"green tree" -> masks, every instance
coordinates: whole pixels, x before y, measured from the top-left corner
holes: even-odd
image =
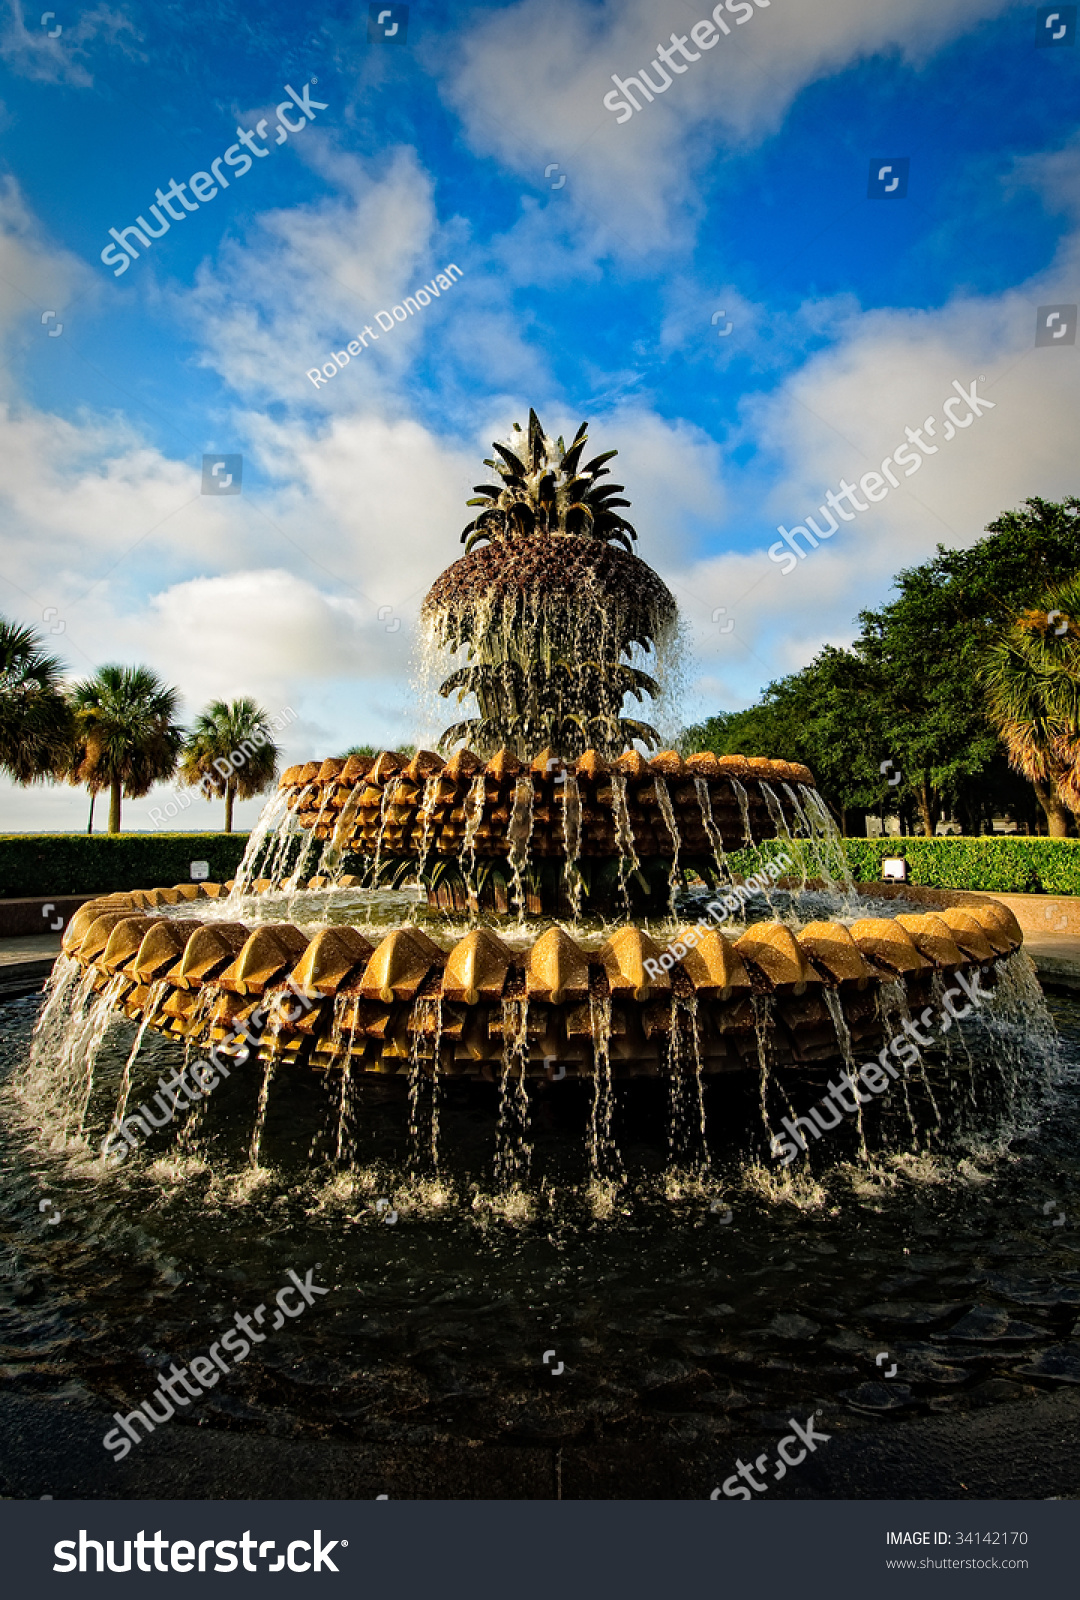
[[[61,775],[67,762],[71,733],[71,711],[62,685],[62,665],[58,658],[47,653],[42,638],[32,627],[22,626],[0,617],[0,770],[20,785]]]
[[[800,760],[809,765],[844,831],[850,812],[895,810],[904,818],[917,816],[923,832],[932,834],[946,806],[958,813],[965,832],[976,832],[998,808],[1032,820],[1035,797],[1054,829],[1054,787],[1038,784],[1032,791],[1009,768],[986,698],[984,665],[1002,630],[1080,568],[1080,500],[1071,497],[1059,504],[1034,498],[990,524],[986,536],[965,550],[938,549],[931,560],[900,572],[895,581],[897,597],[879,609],[859,613],[860,632],[849,651],[827,646],[806,669],[768,686],[760,704],[743,713],[723,714],[686,733],[692,747]]]
[[[861,634],[852,647],[871,675],[881,714],[882,754],[904,773],[896,797],[916,806],[924,833],[932,834],[946,803],[957,809],[967,832],[986,814],[986,778],[1000,749],[997,729],[988,715],[982,668],[994,640],[1019,612],[1034,605],[1047,589],[1074,575],[1080,565],[1080,501],[1073,497],[1059,504],[1031,498],[1023,510],[1007,512],[988,526],[988,535],[962,551],[938,548],[932,560],[901,572],[895,581],[899,597],[879,610],[860,612]]]
[[[385,747],[368,744],[353,744],[342,753],[345,759],[351,756],[376,757],[383,753]],[[418,746],[412,744],[399,744],[393,747],[396,754],[411,757],[416,755]]]
[[[760,703],[739,713],[725,713],[685,732],[681,744],[686,753],[697,750],[794,760],[809,766],[843,833],[848,832],[851,813],[875,809],[888,789],[880,772],[881,750],[880,709],[874,685],[856,654],[827,645],[805,670],[769,684]]]
[[[198,716],[184,742],[181,755],[180,778],[185,785],[201,787],[207,799],[214,795],[225,800],[225,833],[232,833],[234,800],[246,800],[266,790],[277,779],[280,748],[273,742],[267,713],[250,697],[228,702],[214,700]]]
[[[74,715],[74,742],[67,771],[71,782],[87,785],[92,797],[105,788],[110,790],[109,834],[119,833],[121,826],[121,797],[138,798],[148,793],[155,783],[172,777],[185,733],[176,720],[179,692],[167,686],[150,668],[105,665],[89,679],[75,685],[70,696]]]
[[[1069,812],[1080,812],[1080,580],[1078,576],[1047,595],[1042,606],[1024,611],[989,650],[984,670],[989,694],[990,714],[1007,748],[1011,764],[1032,783],[1047,814],[1050,834],[1063,837],[1069,832]]]

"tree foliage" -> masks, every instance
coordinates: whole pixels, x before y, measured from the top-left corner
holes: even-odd
[[[66,765],[72,726],[71,711],[64,692],[60,659],[48,653],[41,637],[32,627],[17,625],[0,616],[0,770],[17,783],[26,784],[56,776]]]
[[[179,692],[167,686],[150,668],[105,665],[90,678],[75,685],[70,694],[74,717],[74,739],[67,770],[71,783],[85,784],[93,795],[107,788],[110,792],[109,833],[119,833],[121,822],[121,795],[135,799],[147,794],[155,783],[173,776],[185,733],[176,720]]]
[[[975,832],[995,809],[1010,810],[1030,822],[1035,795],[1050,818],[1056,803],[1053,789],[1033,792],[1009,767],[987,699],[986,668],[1001,637],[1026,610],[1046,614],[1046,595],[1080,570],[1080,500],[1070,498],[1059,504],[1033,499],[990,524],[986,536],[964,550],[938,549],[931,560],[900,572],[894,582],[898,596],[880,608],[859,613],[860,631],[849,650],[826,646],[805,670],[768,685],[761,703],[744,712],[722,715],[686,732],[686,747],[803,760],[815,773],[825,797],[842,823],[850,812],[893,812],[931,834],[946,808],[959,816],[964,833]]]
[[[249,696],[232,701],[214,700],[197,717],[183,744],[180,765],[180,782],[190,786],[200,785],[208,799],[211,794],[225,799],[225,833],[232,833],[234,801],[250,799],[267,789],[276,780],[279,749],[272,737],[267,713]]]

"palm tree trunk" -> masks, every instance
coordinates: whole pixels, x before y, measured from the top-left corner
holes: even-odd
[[[233,810],[235,790],[234,780],[230,778],[226,782],[225,801],[225,832],[230,834],[233,830]]]
[[[96,797],[96,790],[91,789],[90,794],[90,805],[87,834],[92,836],[93,830],[94,813]]]
[[[121,830],[121,804],[122,782],[120,778],[114,778],[111,783],[110,796],[110,804],[108,830],[109,834],[118,834]]]
[[[1035,782],[1033,786],[1040,804],[1046,815],[1049,837],[1068,837],[1070,813],[1060,799],[1055,786],[1049,782]]]

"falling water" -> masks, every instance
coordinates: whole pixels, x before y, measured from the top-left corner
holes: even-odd
[[[857,1070],[850,1031],[843,1010],[838,991],[827,984],[822,990],[847,1072],[854,1081]],[[863,1161],[869,1160],[862,1114],[862,1103],[859,1091],[849,1083],[847,1087],[855,1104],[855,1114],[859,1137],[860,1155]]]
[[[483,818],[486,795],[486,779],[482,771],[474,777],[464,803],[464,836],[459,857],[462,875],[470,891],[476,893],[476,860],[475,839]]]
[[[440,1087],[439,1070],[442,1044],[443,1016],[442,996],[418,998],[414,1003],[412,1019],[416,1025],[411,1034],[409,1073],[409,1168],[415,1176],[437,1173],[439,1165],[438,1143]],[[425,1047],[429,1038],[432,1042],[431,1070],[424,1070],[427,1058]]]
[[[778,837],[782,837],[790,841],[792,837],[784,812],[777,796],[771,785],[764,780],[759,780],[760,791],[766,803],[772,823]]]
[[[523,919],[526,911],[526,893],[524,877],[529,864],[529,849],[533,828],[534,787],[531,773],[522,773],[516,780],[510,820],[507,832],[509,844],[509,863],[513,878],[512,896],[518,907],[519,919]]]
[[[184,1042],[184,1074],[203,1043],[202,1037],[224,992],[217,983],[207,982],[199,991],[195,1006],[188,1019]],[[205,1092],[191,1102],[188,1114],[181,1125],[176,1141],[178,1150],[190,1154],[197,1146],[197,1134],[208,1109],[210,1094]]]
[[[438,792],[442,781],[441,774],[436,773],[428,776],[425,782],[420,811],[422,827],[417,869],[417,880],[422,883],[427,862],[434,838],[434,814]]]
[[[337,1121],[334,1159],[340,1165],[353,1165],[355,1161],[356,1129],[351,1056],[344,1061],[341,1069],[337,1113]]]
[[[895,1015],[901,1024],[897,1032],[902,1032],[903,1021],[911,1019],[903,982],[899,980],[882,981],[877,996],[877,1010],[885,1038],[890,1038],[890,1019]],[[911,1136],[915,1149],[920,1148],[917,1126],[912,1112],[909,1089],[909,1074],[907,1064],[901,1066],[904,1101]]]
[[[287,843],[304,831],[299,824],[297,812],[288,810],[288,791],[279,789],[271,797],[263,809],[248,839],[243,856],[234,877],[234,885],[229,897],[229,903],[234,902],[250,891],[250,885],[261,876],[267,876],[275,880],[283,859]],[[272,864],[267,872],[260,872],[263,854],[272,851]]]
[[[76,1132],[82,1134],[93,1088],[94,1069],[97,1057],[110,1025],[116,1015],[115,1008],[118,999],[128,982],[124,975],[118,973],[111,980],[87,1013],[85,1027],[78,1047],[83,1060],[83,1076],[81,1090],[77,1104]]]
[[[637,855],[627,801],[627,783],[624,773],[611,773],[611,781],[613,814],[616,826],[616,836],[618,855],[618,877],[620,894],[628,915],[630,910],[627,888],[628,878],[639,870],[639,859]],[[659,786],[662,781],[658,776],[655,783]]]
[[[589,1161],[591,1174],[596,1178],[618,1181],[623,1177],[622,1163],[613,1135],[614,1091],[610,1058],[611,1018],[611,997],[590,994],[590,1019],[593,1053],[593,1096],[590,1110],[589,1131]]]
[[[527,1182],[531,1162],[530,1115],[526,1073],[529,1056],[528,1033],[528,999],[504,999],[502,1003],[502,1034],[503,1040],[498,1121],[496,1132],[495,1178],[506,1189]]]
[[[584,884],[578,864],[581,835],[581,806],[580,791],[575,773],[567,769],[563,775],[563,781],[556,787],[563,791],[562,828],[565,857],[565,881],[568,889],[574,921],[579,920],[582,912]]]
[[[114,1125],[118,1128],[123,1124],[126,1113],[135,1062],[141,1048],[146,1031],[155,1017],[162,998],[168,986],[168,980],[163,978],[156,981],[149,990],[135,1039],[124,1066],[114,1116]]]
[[[374,885],[378,886],[383,846],[389,811],[394,804],[402,780],[400,774],[395,774],[383,785],[375,849],[372,863],[370,881]]]
[[[318,864],[317,875],[324,875],[329,879],[328,887],[336,887],[342,875],[344,864],[350,845],[361,797],[367,786],[368,778],[362,777],[356,782],[339,814],[330,838],[326,843]]]
[[[814,830],[808,817],[793,790],[787,782],[783,782],[781,786],[790,801],[793,811],[797,819],[798,825],[804,836],[810,837]]]
[[[803,799],[804,811],[813,830],[813,851],[817,871],[832,892],[841,893],[851,901],[854,894],[854,882],[841,835],[831,814],[819,793],[800,783],[798,787]]]
[[[751,1000],[753,1012],[759,1076],[759,1106],[768,1147],[771,1153],[773,1141],[768,1105],[771,1076],[771,1065],[772,1031],[775,1026],[772,996],[753,994]]]
[[[1008,1030],[1016,1034],[1045,1066],[1047,1078],[1056,1079],[1060,1071],[1061,1061],[1060,1039],[1051,1017],[1032,960],[1021,948],[996,965],[996,985],[993,995],[994,1016],[1000,1031]]]
[[[717,866],[720,883],[731,882],[731,874],[727,864],[722,835],[715,822],[707,779],[697,775],[693,780],[704,827],[713,849],[714,860]]]
[[[743,826],[744,844],[750,846],[754,843],[749,814],[749,798],[746,790],[737,778],[731,776],[729,780],[739,807]]]
[[[679,857],[681,841],[678,826],[666,781],[658,772],[655,776],[655,790],[660,809],[672,840],[673,856],[669,876],[669,902],[673,915],[675,911],[676,899],[680,885],[679,872]]]
[[[73,1032],[81,1023],[84,1009],[89,1001],[96,972],[92,967],[84,971],[74,958],[62,955],[56,961],[46,988],[46,1001],[35,1027],[26,1066],[22,1075],[22,1087],[40,1099],[47,1114],[53,1116],[60,1107],[65,1121],[74,1095],[74,1085],[71,1081],[73,1059],[70,1048]]]
[[[354,1164],[357,1133],[355,1083],[352,1072],[353,1049],[360,1018],[355,994],[346,992],[336,994],[333,1004],[329,1052],[333,1060],[341,1060],[341,1076],[338,1096],[334,1159],[338,1164]],[[345,1017],[352,1013],[347,1042],[345,1038]]]
[[[709,1166],[707,1145],[696,993],[686,998],[673,998],[667,1067],[669,1078],[669,1161],[672,1166],[703,1173]]]
[[[276,1071],[277,1061],[272,1055],[265,1063],[249,1154],[249,1164],[252,1169],[258,1169],[260,1164],[260,1151],[272,1080]]]

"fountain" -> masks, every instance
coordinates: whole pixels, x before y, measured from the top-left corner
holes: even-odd
[[[520,1182],[528,1166],[529,1079],[592,1081],[589,1148],[594,1173],[617,1170],[611,1116],[625,1079],[661,1076],[670,1084],[672,1161],[691,1165],[708,1160],[702,1079],[739,1073],[757,1085],[762,1123],[825,1070],[876,1054],[928,1007],[938,1016],[950,984],[1020,992],[1031,981],[1016,920],[999,902],[976,895],[850,882],[832,821],[807,768],[784,761],[657,750],[656,729],[621,714],[626,695],[660,697],[663,684],[640,663],[671,653],[678,625],[674,600],[654,572],[630,551],[635,538],[602,455],[583,465],[585,425],[568,448],[547,438],[533,412],[527,433],[487,463],[499,481],[478,487],[480,513],[463,533],[467,552],[434,583],[422,611],[429,649],[453,658],[441,692],[475,700],[477,716],[446,729],[439,752],[323,760],[285,771],[232,884],[188,884],[109,895],[86,904],[69,923],[38,1041],[74,1010],[79,1030],[60,1071],[78,1123],[91,1096],[94,1047],[114,1014],[140,1024],[110,1134],[112,1155],[123,1155],[131,1067],[147,1028],[237,1070],[256,1057],[263,1073],[251,1153],[255,1163],[272,1080],[282,1066],[340,1075],[339,1157],[350,1083],[370,1075],[407,1077],[413,1138],[436,1160],[440,1084],[458,1077],[499,1086],[496,1172],[505,1184]],[[386,914],[405,904],[405,923],[387,928]]]

